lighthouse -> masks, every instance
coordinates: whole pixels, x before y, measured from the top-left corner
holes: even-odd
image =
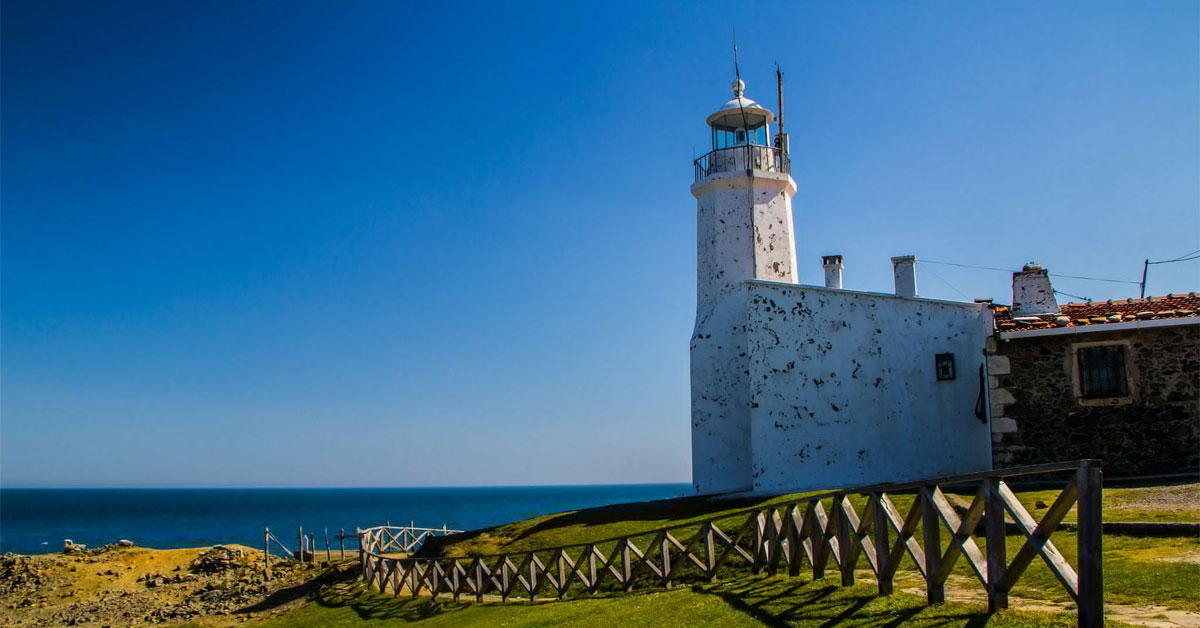
[[[693,481],[696,492],[706,494],[752,489],[749,362],[746,350],[747,281],[754,279],[788,283],[796,282],[796,256],[793,232],[792,199],[796,191],[787,153],[787,137],[780,132],[770,135],[776,115],[745,95],[745,84],[739,77],[732,85],[733,96],[706,119],[712,142],[712,150],[695,161],[695,181],[690,190],[697,201],[697,314],[690,349],[691,368]]]

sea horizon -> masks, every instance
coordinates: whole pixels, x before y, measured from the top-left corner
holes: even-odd
[[[552,513],[615,504],[681,497],[691,493],[690,483],[636,483],[572,485],[509,486],[317,487],[0,487],[0,553],[36,554],[61,551],[64,539],[94,547],[127,539],[139,546],[165,549],[233,543],[261,548],[264,528],[269,528],[289,546],[294,545],[298,526],[317,535],[318,549],[324,549],[325,530],[333,538],[339,531],[409,521],[425,527],[473,530]]]
[[[361,489],[452,489],[531,488],[636,486],[654,486],[680,484],[691,486],[689,482],[683,481],[667,482],[588,483],[542,484],[505,484],[387,485],[343,485],[251,486],[220,486],[216,485],[194,486],[133,486],[125,485],[103,486],[13,486],[0,484],[0,491],[19,490],[286,490]]]

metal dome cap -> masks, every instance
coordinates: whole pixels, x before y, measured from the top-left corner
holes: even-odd
[[[719,110],[708,116],[706,123],[717,130],[755,129],[763,125],[774,121],[774,114],[754,101],[744,97],[745,83],[740,78],[735,80],[731,86],[734,98],[723,104]]]

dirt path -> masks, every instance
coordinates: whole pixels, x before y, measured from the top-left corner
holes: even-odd
[[[1109,603],[1105,602],[1105,619],[1152,628],[1200,628],[1200,613],[1155,605],[1137,606]],[[953,575],[947,580],[946,601],[983,605],[987,605],[987,597],[977,581],[963,576]],[[1072,602],[1024,598],[1010,595],[1009,608],[1017,610],[1056,612],[1074,612],[1075,606]],[[897,588],[902,591],[921,596],[926,595],[922,580],[897,577]]]

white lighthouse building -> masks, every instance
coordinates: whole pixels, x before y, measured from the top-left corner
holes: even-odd
[[[787,135],[771,132],[775,114],[747,97],[742,80],[733,82],[733,97],[707,118],[713,149],[695,162],[696,179],[690,190],[697,201],[697,315],[691,342],[692,447],[694,489],[700,494],[814,489],[910,479],[985,469],[990,465],[990,434],[987,423],[982,351],[989,328],[982,305],[921,299],[916,295],[916,260],[912,256],[894,257],[897,295],[842,290],[843,258],[837,255],[824,255],[826,287],[798,285],[792,200],[797,188],[790,172]]]

